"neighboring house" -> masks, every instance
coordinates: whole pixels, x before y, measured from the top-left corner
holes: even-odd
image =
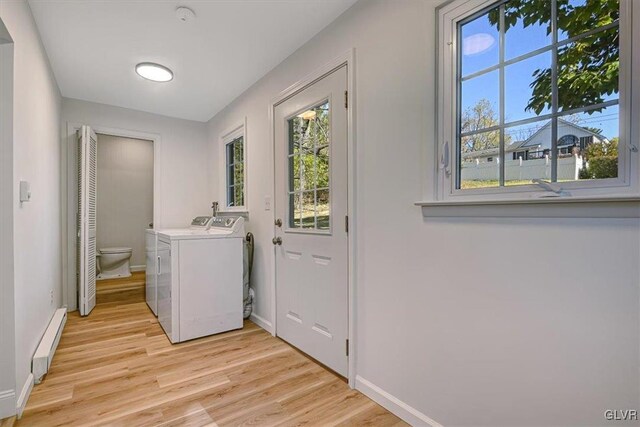
[[[549,121],[529,137],[523,140],[514,142],[505,147],[505,156],[506,160],[530,160],[543,158],[550,153],[551,147],[551,122]],[[558,119],[558,140],[557,147],[559,157],[570,155],[578,153],[589,145],[595,142],[606,142],[607,138],[599,134],[588,129],[564,120]],[[497,160],[499,156],[499,148],[497,148],[472,152],[462,153],[463,160],[469,162],[492,162]]]

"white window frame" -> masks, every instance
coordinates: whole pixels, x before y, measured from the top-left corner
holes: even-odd
[[[535,184],[528,185],[471,189],[456,189],[458,163],[457,142],[457,126],[458,102],[457,71],[458,23],[493,6],[501,4],[503,0],[454,0],[437,9],[437,61],[436,142],[435,146],[436,172],[436,201],[457,202],[461,203],[493,200],[500,201],[549,197],[550,192]],[[620,61],[619,116],[620,121],[619,166],[618,178],[564,182],[555,186],[562,188],[564,197],[595,198],[612,195],[639,196],[638,149],[638,125],[631,120],[632,112],[639,111],[640,104],[638,88],[632,94],[631,89],[640,87],[640,43],[631,44],[632,34],[637,38],[640,31],[640,6],[632,7],[632,0],[621,0],[620,23]]]
[[[246,116],[242,121],[221,134],[219,146],[220,170],[221,170],[219,182],[220,194],[222,194],[223,203],[220,207],[220,212],[248,212],[248,192],[247,186],[248,180],[247,178],[248,174],[247,165],[248,167],[247,145],[246,122]],[[240,206],[229,206],[228,194],[227,157],[226,149],[228,144],[231,143],[242,136],[243,146],[243,198],[244,204]]]

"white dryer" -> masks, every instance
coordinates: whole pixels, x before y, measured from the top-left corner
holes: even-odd
[[[200,217],[193,221],[200,219],[202,223],[194,228],[157,230],[157,309],[159,322],[172,343],[180,342],[243,327],[243,249],[245,234],[243,217],[221,217],[207,218],[208,223],[204,223],[204,218]]]
[[[158,313],[157,305],[158,303],[157,292],[157,285],[160,266],[159,261],[159,254],[157,249],[158,237],[157,239],[158,230],[154,229],[147,229],[145,234],[146,250],[146,266],[145,295],[147,304],[156,317]],[[209,230],[213,221],[213,217],[209,216],[198,216],[192,220],[191,224],[188,228],[165,230],[172,232],[179,232],[183,230]]]
[[[146,259],[145,297],[147,305],[157,317],[157,286],[156,288],[157,280],[158,267],[157,240],[157,230],[147,228],[145,236]]]

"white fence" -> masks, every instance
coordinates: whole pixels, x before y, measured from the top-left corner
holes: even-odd
[[[509,181],[514,180],[551,179],[551,160],[548,158],[524,160],[507,160],[505,163],[505,180]],[[478,181],[499,180],[499,162],[464,162],[462,165],[461,177],[463,181]],[[570,157],[558,158],[557,180],[577,180],[580,169],[583,167],[583,158],[576,155]]]

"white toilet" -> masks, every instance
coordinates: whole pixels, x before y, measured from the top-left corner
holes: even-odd
[[[97,279],[109,279],[131,277],[130,264],[130,260],[132,253],[132,248],[122,247],[113,247],[111,248],[101,248],[99,251],[97,263],[98,271]]]

